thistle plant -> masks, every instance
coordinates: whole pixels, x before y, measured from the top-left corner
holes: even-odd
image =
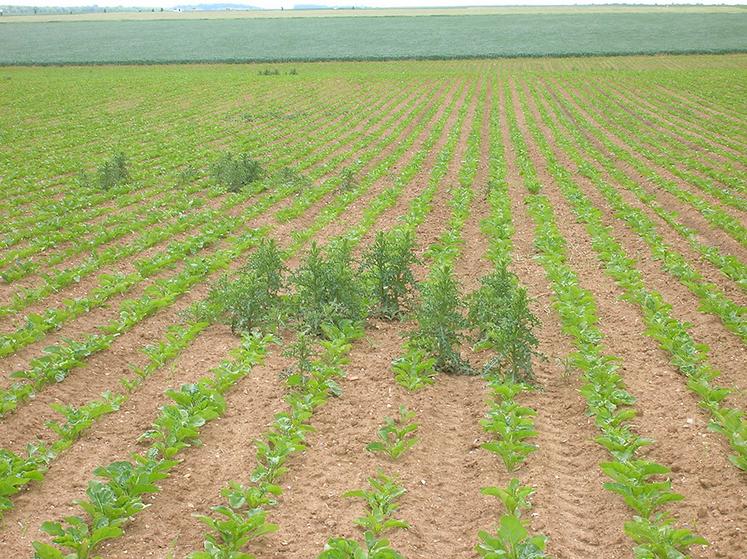
[[[412,304],[416,284],[411,267],[418,262],[414,252],[414,237],[412,233],[394,230],[390,232],[378,232],[373,243],[363,255],[361,269],[372,299],[372,308],[371,315],[384,318],[388,320],[401,319]]]
[[[263,175],[263,171],[261,165],[248,154],[242,154],[235,157],[230,151],[219,158],[211,167],[211,174],[216,183],[230,192],[238,192],[250,184],[260,179]]]
[[[540,323],[530,311],[526,291],[518,286],[514,275],[505,268],[490,274],[482,279],[480,288],[469,297],[469,324],[478,331],[478,338],[475,349],[490,349],[496,354],[484,364],[483,370],[484,374],[507,376],[519,382],[532,382],[534,378],[532,364],[532,358],[542,355],[536,350],[539,343],[532,330]]]
[[[421,303],[416,311],[417,330],[410,334],[410,342],[413,348],[424,350],[430,357],[435,358],[435,370],[451,374],[475,374],[470,366],[460,355],[459,346],[464,336],[462,332],[468,323],[461,312],[464,307],[459,290],[459,286],[453,275],[451,267],[447,265],[436,265],[427,281],[422,287]]]
[[[307,254],[305,260],[293,275],[291,281],[296,290],[292,300],[292,307],[300,330],[322,337],[324,324],[338,324],[344,321],[358,322],[366,317],[365,288],[353,265],[350,246],[345,243],[339,243],[325,252],[314,243]]]
[[[274,240],[263,240],[254,252],[250,256],[246,265],[232,279],[225,275],[213,286],[205,303],[197,308],[196,314],[200,318],[229,324],[233,332],[247,331],[273,323],[278,319],[280,310],[280,291],[284,286],[284,275],[285,270],[283,254]]]

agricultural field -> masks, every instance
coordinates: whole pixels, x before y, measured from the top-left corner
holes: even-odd
[[[708,55],[135,66],[0,67],[0,216],[0,556],[13,558],[374,559],[554,558],[558,559],[747,558],[747,54]]]
[[[629,7],[568,7],[378,10],[306,10],[205,13],[129,13],[0,17],[0,64],[129,64],[207,62],[276,62],[291,61],[428,59],[679,53],[726,53],[747,51],[747,9],[743,6]]]

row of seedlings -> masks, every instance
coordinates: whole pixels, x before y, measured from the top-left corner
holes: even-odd
[[[711,415],[710,428],[724,435],[734,453],[728,458],[739,469],[747,471],[747,421],[742,410],[723,404],[731,390],[712,384],[719,374],[707,361],[708,348],[695,342],[689,333],[687,326],[672,315],[671,308],[660,294],[646,287],[642,275],[602,221],[602,214],[577,185],[572,176],[557,160],[534,122],[527,113],[528,126],[548,163],[548,167],[574,214],[585,226],[592,240],[592,247],[606,266],[605,271],[624,291],[628,299],[639,307],[642,312],[647,334],[657,341],[668,354],[674,367],[687,378],[687,387],[700,398],[700,406]],[[526,100],[522,96],[522,105]]]
[[[747,341],[747,324],[744,319],[745,309],[732,301],[715,285],[706,281],[675,248],[667,244],[658,232],[655,223],[643,212],[628,205],[618,191],[604,181],[595,168],[588,164],[568,140],[559,133],[557,128],[548,115],[544,107],[537,104],[538,109],[546,125],[552,132],[556,143],[561,146],[572,161],[603,195],[615,212],[616,217],[621,219],[647,243],[655,259],[662,261],[665,271],[683,284],[699,299],[701,312],[707,312],[719,318],[726,327],[740,337],[743,341]],[[546,151],[547,147],[543,142],[542,148]]]
[[[83,342],[72,341],[54,346],[55,350],[33,360],[28,370],[12,373],[17,378],[24,378],[33,382],[16,383],[0,394],[0,408],[3,414],[15,409],[18,403],[27,400],[29,396],[45,385],[63,380],[69,370],[83,362],[89,355],[108,348],[116,336],[131,328],[145,317],[166,306],[189,287],[211,272],[224,267],[244,252],[247,234],[230,239],[238,248],[220,250],[211,257],[203,258],[195,257],[186,261],[186,271],[150,289],[160,293],[166,291],[168,295],[158,298],[162,302],[157,305],[152,302],[152,294],[147,292],[140,300],[123,302],[119,315],[127,315],[131,318],[125,323],[119,320],[103,327],[104,334],[92,334]],[[339,194],[333,202],[326,206],[311,228],[307,229],[303,235],[294,235],[297,244],[302,244],[318,230],[337,216],[351,203],[365,192],[365,188],[360,187]],[[295,174],[280,173],[279,180],[288,184],[286,188],[274,191],[247,210],[239,221],[246,221],[263,213],[275,202],[286,197],[289,192],[300,188]],[[397,146],[396,150],[372,171],[373,176],[378,177],[404,153],[417,135],[426,124],[424,119],[411,131],[409,139]],[[190,270],[190,261],[199,264],[198,270]],[[369,176],[364,186],[369,187],[374,180]],[[175,284],[176,288],[170,294],[165,288]],[[404,128],[407,122],[402,122],[398,128]],[[264,183],[259,183],[259,188],[264,188]],[[186,274],[188,279],[181,278]]]
[[[625,523],[625,532],[637,545],[635,552],[637,557],[664,559],[671,557],[686,557],[690,546],[707,543],[688,529],[676,526],[672,517],[662,510],[667,503],[679,500],[683,497],[671,490],[671,480],[662,477],[670,471],[664,465],[639,457],[640,448],[654,442],[637,434],[631,425],[636,413],[634,406],[635,399],[625,388],[624,382],[618,371],[619,359],[605,352],[594,298],[591,292],[581,287],[577,276],[566,262],[566,242],[560,233],[550,201],[544,194],[512,110],[508,114],[510,134],[528,193],[526,197],[527,210],[535,225],[535,247],[539,250],[538,258],[550,283],[563,331],[572,337],[577,350],[571,357],[572,363],[584,374],[585,383],[580,391],[587,402],[588,411],[602,435],[596,441],[609,451],[612,461],[599,465],[612,481],[605,484],[605,488],[620,495],[635,514],[632,521]],[[505,94],[510,107],[511,92],[506,81]]]
[[[567,140],[572,139],[586,157],[585,164],[580,170],[585,174],[593,174],[591,160],[596,162],[598,169],[602,169],[621,187],[635,195],[638,200],[650,209],[679,235],[687,241],[690,247],[701,255],[724,275],[735,282],[742,290],[747,290],[747,266],[734,256],[723,253],[719,247],[704,243],[698,232],[685,224],[676,211],[661,204],[657,199],[619,169],[599,150],[594,147],[589,140],[580,133],[578,129],[568,116],[576,114],[569,110],[567,114],[563,112],[559,106],[551,103],[547,92],[539,91],[534,88],[546,105],[552,108],[558,121],[562,124],[565,133],[560,135]]]

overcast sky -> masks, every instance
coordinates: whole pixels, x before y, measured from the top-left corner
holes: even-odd
[[[227,3],[246,4],[268,9],[290,8],[295,4],[320,4],[332,6],[346,6],[357,5],[371,7],[433,7],[485,5],[489,6],[502,5],[566,5],[573,3],[568,0],[540,0],[536,1],[526,0],[516,0],[502,2],[499,0],[347,0],[194,0],[0,0],[0,5],[49,6],[83,6],[88,5],[109,6],[170,7],[176,5],[202,4],[213,3]],[[746,4],[747,0],[699,0],[698,4]],[[641,4],[687,4],[693,2],[688,2],[645,0],[631,0]],[[625,1],[615,2],[611,0],[603,1],[581,0],[577,3],[588,4],[626,3]]]

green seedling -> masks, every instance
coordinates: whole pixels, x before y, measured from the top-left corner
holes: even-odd
[[[415,418],[415,412],[408,411],[404,406],[400,406],[399,411],[399,417],[395,419],[389,417],[385,418],[385,425],[378,430],[377,434],[379,440],[372,442],[366,446],[367,451],[382,453],[391,459],[396,460],[404,453],[417,443],[418,439],[414,435],[418,428],[416,423],[410,423],[411,420]]]
[[[380,539],[370,532],[364,533],[365,543],[365,547],[362,547],[356,540],[341,538],[334,538],[329,540],[325,545],[324,551],[318,557],[318,559],[404,559],[402,555],[389,546],[389,541],[385,539]]]
[[[529,499],[534,493],[534,489],[528,486],[522,486],[517,478],[513,478],[505,489],[498,487],[486,487],[481,489],[482,494],[496,497],[502,502],[508,514],[520,518],[523,510],[528,510],[532,507]]]
[[[707,540],[694,534],[687,528],[674,528],[673,520],[659,513],[651,519],[637,517],[625,524],[625,533],[638,544],[634,551],[635,559],[687,559],[689,548],[695,545],[708,545]]]
[[[505,400],[499,403],[495,403],[481,423],[486,431],[494,436],[496,440],[484,443],[482,447],[499,455],[509,471],[513,471],[524,462],[529,454],[536,450],[536,446],[524,441],[537,435],[532,418],[536,415],[536,411],[520,405],[512,400]]]
[[[362,499],[367,505],[369,510],[366,515],[357,519],[355,523],[376,536],[387,530],[394,528],[409,528],[409,523],[391,517],[398,508],[396,501],[406,493],[405,489],[396,484],[394,480],[381,472],[375,476],[368,479],[371,489],[370,491],[362,490],[355,490],[344,493],[344,497],[356,497]]]
[[[607,462],[600,465],[601,469],[615,482],[603,484],[605,488],[621,495],[627,504],[643,518],[649,518],[660,507],[669,502],[682,500],[684,496],[671,491],[671,481],[650,481],[651,477],[664,475],[669,473],[669,469],[661,465],[644,460],[632,460],[628,462]]]
[[[509,514],[501,517],[497,531],[493,534],[483,531],[479,532],[480,543],[476,546],[476,550],[483,559],[542,559],[548,557],[544,552],[546,544],[546,537],[541,535],[530,536],[526,528],[516,516]]]
[[[218,518],[202,515],[195,516],[213,532],[207,535],[204,542],[204,551],[196,552],[189,555],[189,559],[253,559],[254,556],[241,551],[248,543],[263,535],[276,531],[279,526],[266,522],[266,512],[261,509],[250,509],[245,513],[237,511],[227,506],[217,506],[212,508],[213,513],[217,513]]]
[[[413,349],[409,351],[403,356],[395,360],[392,364],[395,374],[395,381],[410,391],[417,390],[433,383],[436,374],[435,369],[436,358],[428,357],[424,350]]]

